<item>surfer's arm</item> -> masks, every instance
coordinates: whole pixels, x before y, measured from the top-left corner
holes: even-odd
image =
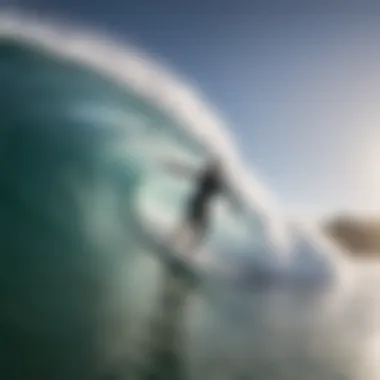
[[[162,167],[166,170],[172,174],[187,178],[191,178],[192,177],[196,174],[197,170],[191,166],[172,161],[162,162],[161,167]]]

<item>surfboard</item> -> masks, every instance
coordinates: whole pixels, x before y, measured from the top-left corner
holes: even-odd
[[[171,246],[168,242],[168,234],[173,228],[162,228],[158,222],[155,223],[148,218],[143,218],[137,217],[135,220],[136,233],[140,236],[141,241],[152,254],[174,275],[181,278],[192,285],[199,284],[199,282],[207,277],[207,270],[187,255],[186,251],[181,251]],[[204,250],[201,248],[195,255],[203,255],[205,254]]]
[[[184,253],[174,249],[166,244],[165,245],[159,237],[154,236],[152,238],[156,247],[155,252],[157,257],[166,267],[174,275],[181,278],[186,281],[191,283],[193,285],[197,285],[206,274],[204,270],[190,259],[186,257]]]

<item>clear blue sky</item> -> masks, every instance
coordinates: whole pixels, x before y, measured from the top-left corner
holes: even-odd
[[[257,169],[268,186],[277,193],[287,213],[309,217],[336,210],[380,211],[380,6],[368,5],[363,1],[342,1],[337,5],[332,1],[309,1],[199,0],[179,1],[141,0],[137,1],[117,0],[97,1],[91,0],[15,0],[20,6],[27,3],[29,8],[41,11],[51,11],[84,21],[101,25],[110,31],[126,36],[152,54],[167,62],[194,82],[228,121],[240,144],[243,157]]]

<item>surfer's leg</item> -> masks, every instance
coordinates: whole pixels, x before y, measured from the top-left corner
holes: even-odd
[[[197,204],[191,201],[186,205],[184,218],[182,222],[175,228],[170,238],[170,245],[175,249],[182,251],[184,250],[187,251],[187,247],[191,244],[193,233],[194,226],[196,225],[197,215]]]
[[[202,203],[190,202],[183,222],[175,230],[170,240],[170,244],[175,248],[187,255],[193,255],[200,246],[206,231],[208,217],[207,210]]]
[[[192,223],[191,229],[189,232],[190,234],[189,239],[190,237],[189,243],[186,248],[186,253],[189,255],[193,256],[200,247],[202,244],[203,239],[205,235],[206,229],[206,223],[205,218],[201,218],[200,220],[197,220]]]
[[[192,221],[186,219],[178,225],[174,230],[171,235],[169,239],[169,244],[175,249],[181,251],[186,250],[187,246],[190,244],[192,233]]]
[[[170,239],[170,244],[174,249],[187,255],[193,254],[194,252],[199,246],[201,242],[203,233],[202,229],[200,225],[197,221],[189,220],[185,220],[175,229]]]

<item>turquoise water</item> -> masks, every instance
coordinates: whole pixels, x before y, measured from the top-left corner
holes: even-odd
[[[134,363],[141,361],[141,348],[151,316],[158,313],[157,301],[162,267],[146,237],[169,233],[180,217],[183,205],[192,185],[188,177],[177,177],[164,168],[166,162],[197,168],[213,149],[207,138],[203,139],[124,80],[117,80],[105,70],[98,70],[78,59],[74,60],[16,39],[3,38],[0,42],[0,106],[2,118],[0,145],[0,219],[0,303],[0,371],[6,379],[125,379]],[[229,277],[210,293],[203,285],[188,298],[184,311],[184,328],[187,337],[183,356],[185,376],[191,379],[327,379],[370,380],[378,378],[378,327],[376,319],[380,303],[372,293],[378,286],[374,275],[367,288],[361,287],[350,293],[341,287],[321,290],[279,286],[261,289],[235,282]],[[279,262],[280,244],[270,237],[266,215],[247,204],[241,211],[232,211],[224,199],[219,199],[213,214],[213,227],[205,244],[204,259],[215,275],[219,264],[231,265],[231,258],[250,258],[255,268]],[[310,262],[333,268],[332,260],[319,254],[326,249],[305,238],[296,253],[301,257],[313,256]],[[307,264],[301,264],[297,270],[306,272]]]
[[[149,220],[152,225],[165,225],[168,232],[180,218],[185,198],[191,190],[190,179],[177,179],[158,166],[160,155],[172,155],[172,160],[181,159],[196,166],[208,153],[207,149],[180,128],[167,116],[130,89],[87,67],[53,55],[46,50],[10,39],[3,39],[0,44],[0,72],[2,116],[1,182],[3,223],[1,244],[3,276],[1,286],[5,293],[3,304],[10,314],[3,313],[3,326],[9,326],[9,331],[17,335],[22,330],[20,339],[28,348],[21,351],[19,360],[29,362],[21,371],[49,371],[50,366],[63,365],[62,376],[70,376],[71,366],[64,361],[82,363],[99,355],[99,335],[105,334],[104,345],[113,333],[99,329],[100,321],[114,318],[118,309],[122,316],[131,307],[138,310],[141,298],[144,308],[150,307],[147,296],[133,291],[139,279],[132,277],[140,264],[146,287],[154,287],[154,277],[157,273],[157,264],[149,264],[154,256],[146,242],[147,231],[142,231]],[[216,214],[208,245],[212,251],[225,251],[233,254],[243,246],[253,248],[261,234],[260,230],[248,229],[244,213],[233,214],[222,211],[222,215]],[[71,354],[65,360],[57,354],[40,368],[34,368],[34,355],[38,364],[41,355],[53,355],[49,348],[54,341]],[[38,344],[43,352],[34,349],[35,336],[30,334],[40,334],[43,338]],[[128,320],[123,320],[120,329],[128,334]],[[154,219],[164,214],[168,219]],[[4,352],[10,352],[6,343]]]

